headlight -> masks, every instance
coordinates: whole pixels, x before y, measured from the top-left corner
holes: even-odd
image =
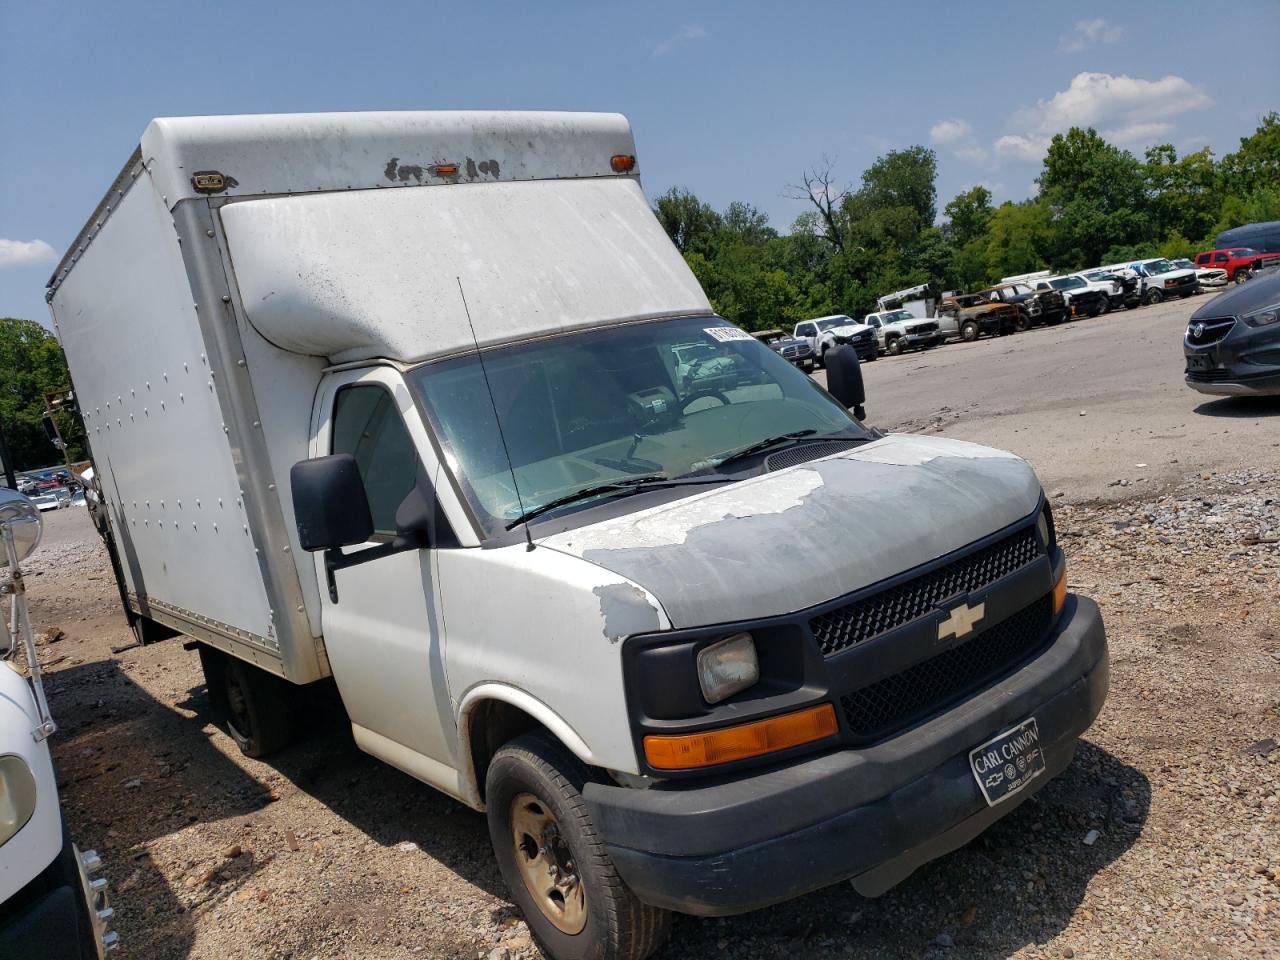
[[[709,704],[715,704],[755,684],[759,679],[759,666],[754,640],[750,634],[743,632],[714,643],[700,651],[697,658],[697,672],[703,696]]]
[[[0,756],[0,845],[6,843],[24,827],[35,812],[37,800],[36,784],[30,768],[23,759],[15,755]]]
[[[1051,510],[1047,502],[1039,515],[1036,524],[1038,534],[1047,551],[1051,551],[1056,544],[1056,532],[1054,526]]]
[[[1280,302],[1243,316],[1245,323],[1252,327],[1261,327],[1273,324],[1280,320]]]

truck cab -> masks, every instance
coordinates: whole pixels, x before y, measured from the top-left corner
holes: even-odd
[[[1096,604],[1070,593],[1050,508],[1031,466],[1009,453],[942,438],[883,434],[866,426],[859,360],[852,342],[827,345],[826,388],[716,312],[644,199],[630,125],[618,114],[427,113],[161,119],[155,123],[49,284],[49,298],[85,420],[105,532],[126,612],[143,641],[184,633],[198,646],[213,703],[242,752],[255,757],[284,748],[299,731],[291,690],[332,677],[358,747],[486,815],[497,867],[547,957],[643,960],[668,936],[673,912],[717,917],[761,908],[845,879],[874,895],[985,829],[1063,770],[1106,697],[1106,636]],[[156,450],[187,470],[155,470]],[[844,316],[810,333],[856,328]],[[925,509],[898,508],[908,486]]]
[[[871,312],[864,317],[863,323],[873,328],[880,349],[891,355],[897,355],[909,349],[929,349],[943,342],[944,338],[941,334],[937,320],[917,317],[905,309]]]
[[[1142,302],[1149,304],[1156,304],[1170,297],[1187,297],[1199,292],[1198,278],[1194,269],[1177,268],[1166,258],[1152,258],[1130,263],[1126,267],[1138,276]]]

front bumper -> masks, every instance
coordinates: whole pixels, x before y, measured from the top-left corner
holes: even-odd
[[[54,862],[8,902],[0,906],[0,958],[7,960],[99,960],[118,946],[118,935],[107,928],[113,913],[107,902],[105,880],[90,877],[102,865],[93,851],[82,853],[68,840]]]
[[[1105,631],[1095,603],[1071,595],[1047,648],[1011,675],[926,722],[871,747],[826,753],[753,775],[710,782],[670,782],[643,791],[590,782],[583,794],[619,874],[643,902],[685,913],[708,916],[737,914],[774,904],[852,877],[857,890],[872,897],[894,886],[921,865],[959,847],[1020,804],[1071,763],[1077,740],[1100,712],[1108,690],[1109,670]],[[969,767],[969,750],[1028,717],[1037,718],[1047,771],[1011,799],[988,808]]]
[[[1187,359],[1185,381],[1188,386],[1203,394],[1221,396],[1257,396],[1280,395],[1280,324],[1254,329],[1238,319],[1222,338],[1209,344],[1196,344],[1184,339],[1184,353]],[[1207,365],[1207,369],[1191,370],[1192,357]]]
[[[837,343],[839,345],[852,347],[860,360],[878,357],[878,345],[875,337],[868,337],[868,338],[856,340],[838,340]]]

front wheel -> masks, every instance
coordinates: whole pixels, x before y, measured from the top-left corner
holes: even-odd
[[[1101,302],[1098,308],[1097,315],[1105,315],[1111,310],[1111,304],[1109,298],[1104,297]]]
[[[904,348],[902,343],[901,338],[895,337],[887,341],[886,346],[886,352],[894,357],[902,354]]]
[[[1248,269],[1242,268],[1236,272],[1234,279],[1235,284],[1240,284],[1249,280],[1252,276],[1252,272]]]
[[[976,322],[970,321],[963,324],[960,329],[960,335],[962,340],[966,342],[971,342],[976,341],[979,337],[980,331],[979,326]]]
[[[1145,302],[1149,305],[1155,305],[1160,304],[1163,300],[1163,293],[1159,290],[1153,289],[1146,294]]]
[[[540,949],[553,960],[645,960],[660,946],[670,932],[671,914],[640,902],[618,875],[593,824],[580,792],[588,774],[582,764],[559,744],[541,734],[527,734],[505,745],[496,753],[486,776],[486,816],[495,856],[512,897],[521,910]]]

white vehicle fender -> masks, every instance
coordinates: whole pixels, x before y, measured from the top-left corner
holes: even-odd
[[[458,709],[459,758],[462,766],[463,783],[473,785],[476,792],[473,805],[480,809],[484,808],[480,798],[481,786],[478,781],[472,748],[471,721],[475,708],[479,703],[490,700],[504,702],[521,710],[542,725],[581,761],[590,766],[600,766],[599,762],[581,736],[545,703],[522,690],[504,683],[482,682],[469,689],[461,699]]]

